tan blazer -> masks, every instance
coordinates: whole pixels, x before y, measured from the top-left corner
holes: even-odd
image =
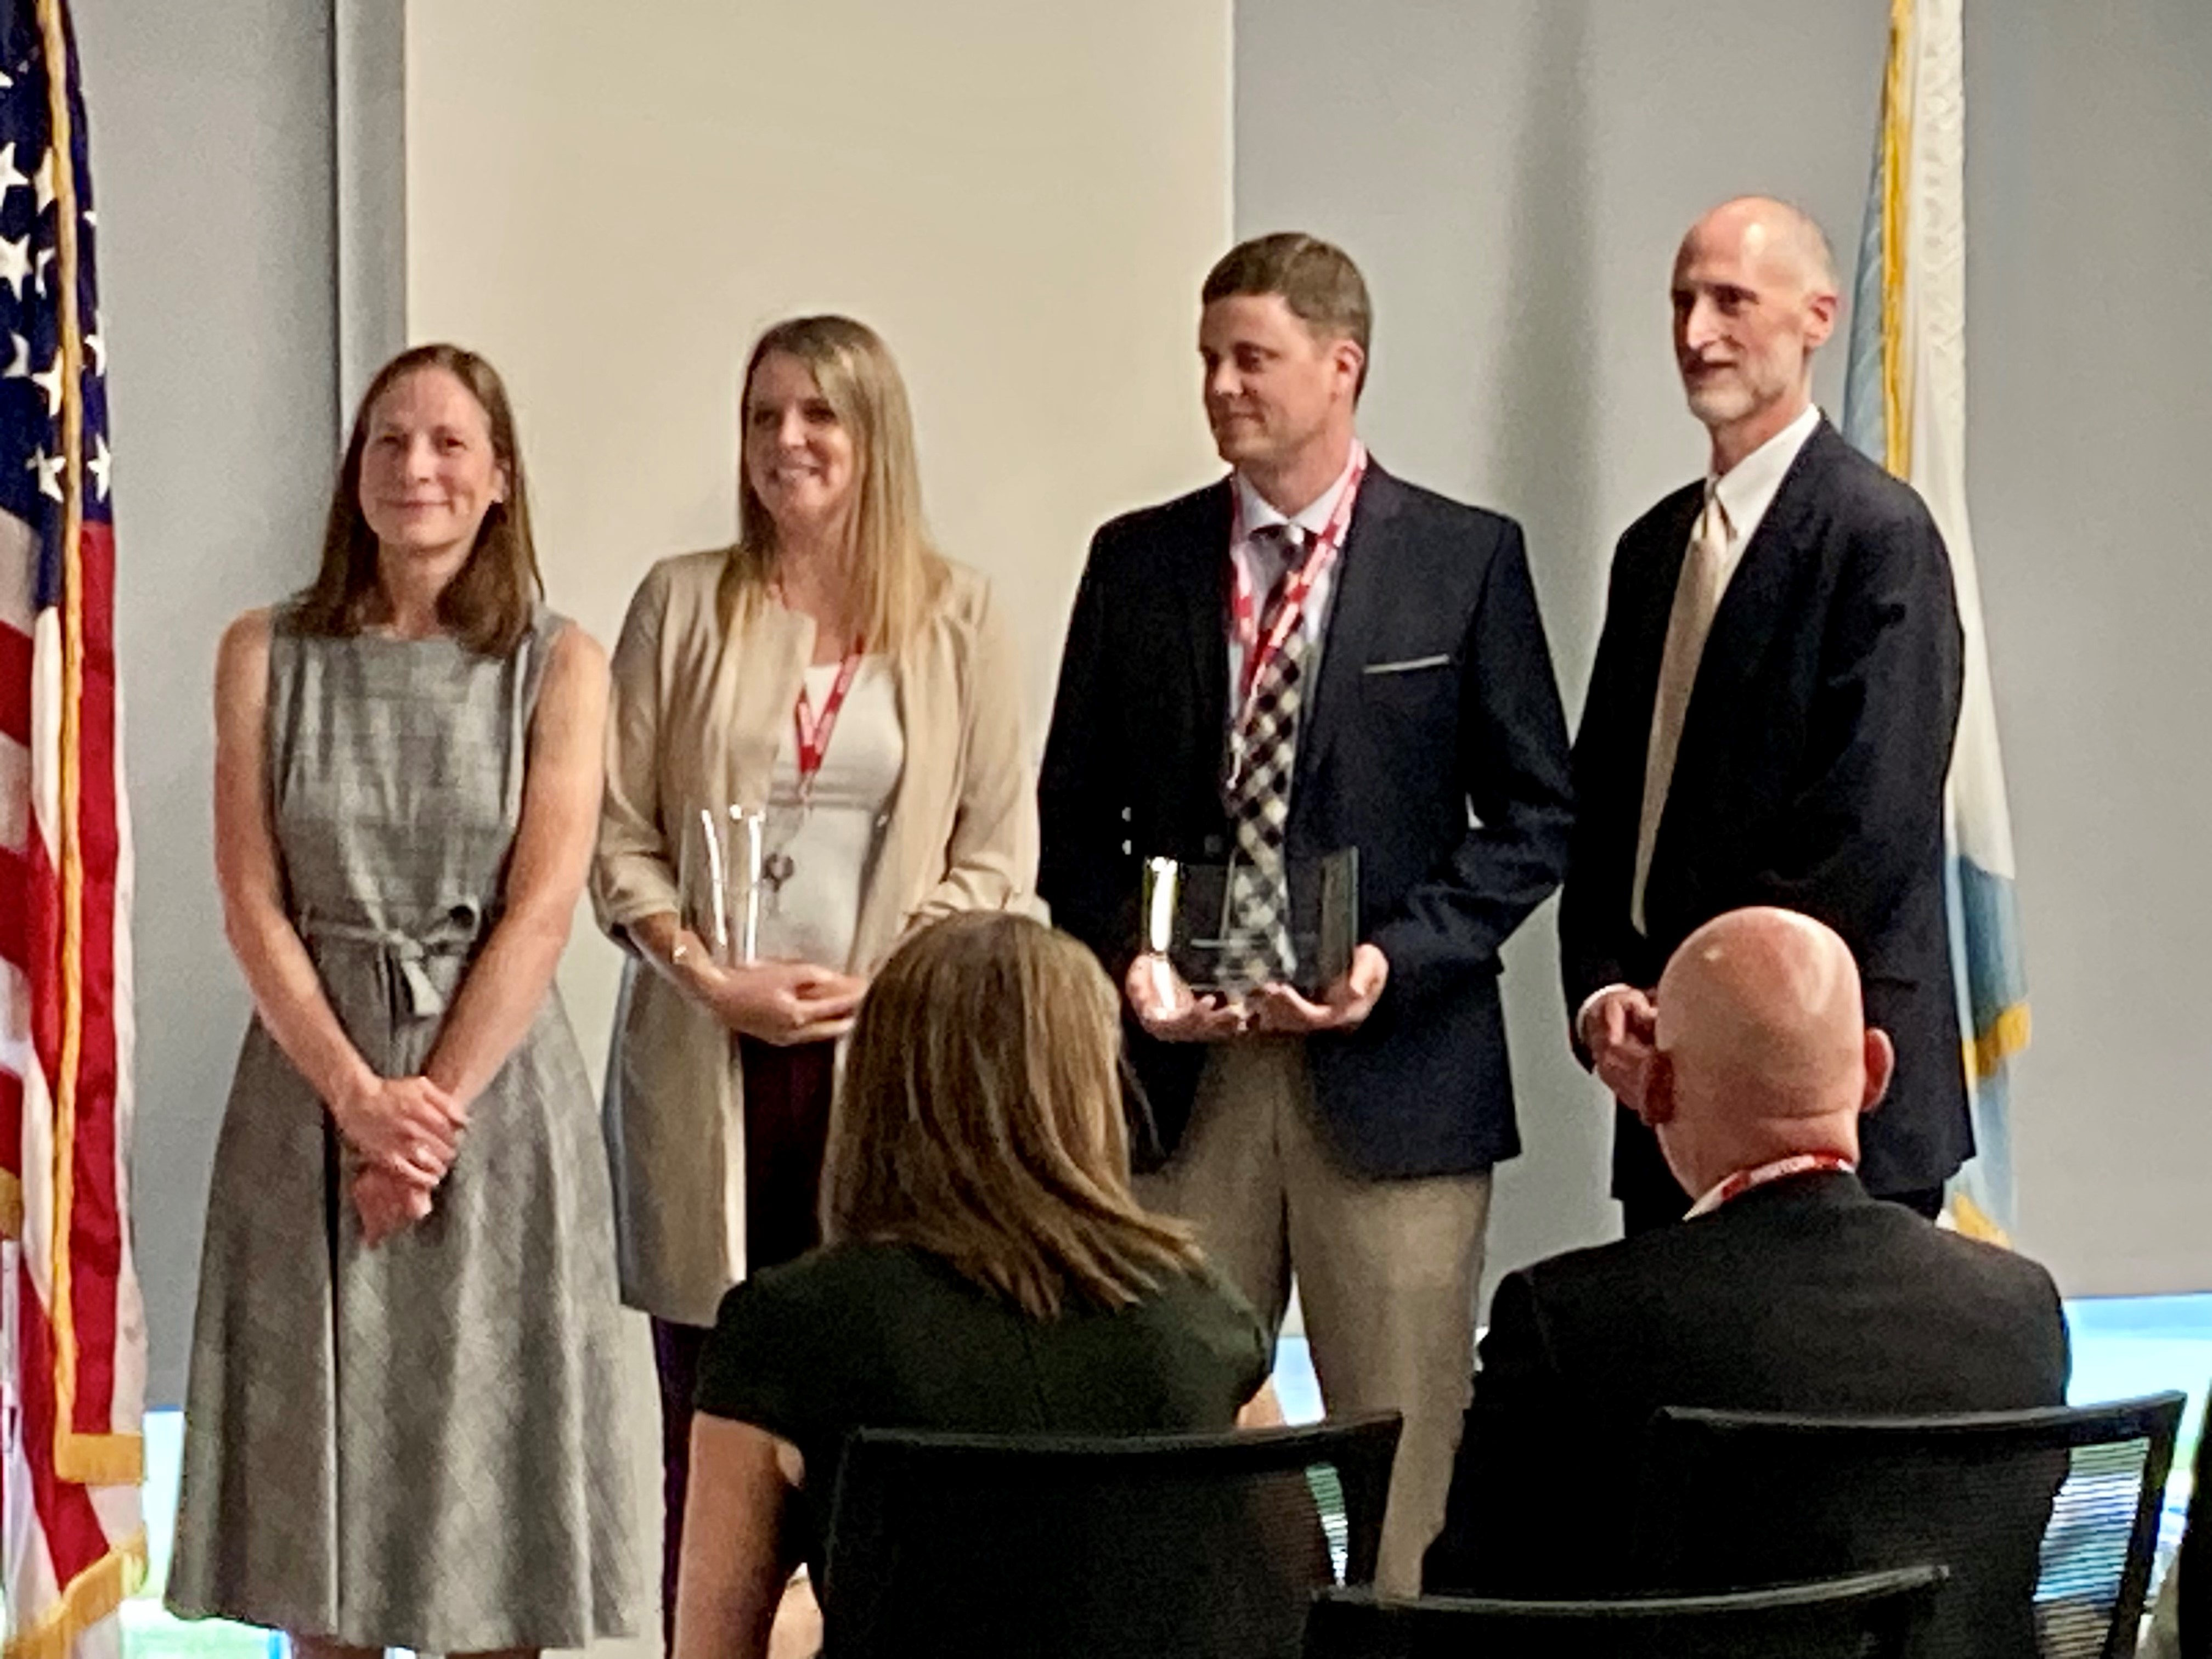
[[[679,908],[675,867],[677,829],[700,808],[768,799],[774,763],[813,650],[813,622],[776,606],[765,607],[738,634],[725,635],[717,595],[727,553],[719,549],[669,558],[653,567],[633,599],[614,657],[606,786],[591,888],[599,924],[626,947],[629,923]],[[941,601],[893,669],[905,758],[863,887],[850,971],[871,974],[911,927],[939,915],[969,908],[1032,908],[1038,847],[1034,781],[1023,729],[1017,651],[981,576],[957,565]],[[625,1302],[669,1321],[710,1326],[723,1291],[745,1274],[745,1170],[741,1085],[732,1032],[635,955],[626,967],[607,1079],[605,1125],[616,1200],[621,1286]]]

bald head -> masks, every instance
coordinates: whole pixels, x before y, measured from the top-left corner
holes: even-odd
[[[1856,1118],[1878,1100],[1889,1079],[1890,1051],[1887,1036],[1865,1028],[1857,967],[1843,939],[1823,924],[1792,911],[1762,908],[1729,912],[1692,933],[1670,959],[1655,996],[1665,1099],[1653,1118],[1671,1167],[1693,1195],[1741,1168],[1796,1152],[1825,1151],[1856,1157]]]
[[[1702,216],[1685,235],[1677,264],[1697,250],[1740,254],[1776,282],[1797,285],[1802,291],[1837,292],[1838,277],[1832,248],[1820,226],[1800,208],[1774,198],[1746,195],[1723,203]]]

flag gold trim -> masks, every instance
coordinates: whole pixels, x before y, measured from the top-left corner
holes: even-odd
[[[143,1460],[75,1445],[81,1441],[137,1440],[137,1437],[80,1436],[74,1428],[78,1366],[70,1245],[75,1176],[77,1091],[83,1043],[84,949],[81,730],[85,663],[85,599],[82,563],[82,352],[78,302],[79,248],[72,123],[68,102],[70,51],[60,0],[38,0],[38,16],[45,48],[57,221],[57,282],[61,386],[61,435],[66,480],[63,493],[62,580],[63,642],[58,842],[62,890],[62,1030],[53,1095],[53,1216],[49,1240],[55,1383],[54,1468],[58,1478],[83,1484],[125,1484],[106,1480],[88,1482],[70,1472],[75,1467],[118,1468]]]
[[[1911,43],[1913,0],[1892,0],[1888,56],[1885,72],[1883,144],[1883,293],[1881,384],[1885,416],[1885,465],[1897,477],[1909,477],[1911,452],[1911,409],[1906,385],[1903,334],[1905,307],[1905,237],[1906,199],[1911,139],[1909,104],[1904,85]]]
[[[1988,1026],[1963,1045],[1966,1069],[1970,1080],[1978,1080],[1996,1075],[2013,1056],[2025,1051],[2031,1042],[2032,1024],[2028,1002],[2023,1001],[2003,1009]]]
[[[1963,1191],[1953,1191],[1948,1200],[1951,1219],[1955,1231],[1963,1236],[2009,1249],[2010,1240],[2005,1231]]]
[[[118,1611],[123,1601],[143,1582],[148,1569],[147,1534],[143,1528],[75,1577],[37,1622],[9,1638],[0,1650],[6,1659],[66,1659],[78,1638]]]

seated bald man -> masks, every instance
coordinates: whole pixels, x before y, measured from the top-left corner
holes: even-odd
[[[1696,1202],[1686,1224],[1547,1260],[1506,1277],[1495,1297],[1441,1535],[1425,1558],[1426,1591],[1573,1597],[1627,1589],[1639,1439],[1654,1411],[1667,1405],[1819,1413],[1910,1414],[2024,1408],[2063,1404],[2069,1360],[2057,1293],[2046,1272],[2021,1256],[1945,1231],[1905,1207],[1871,1198],[1855,1173],[1860,1115],[1877,1108],[1893,1067],[1890,1039],[1864,1024],[1857,968],[1840,937],[1795,912],[1758,908],[1725,913],[1691,933],[1668,963],[1656,992],[1656,1049],[1644,1108],[1671,1170]]]

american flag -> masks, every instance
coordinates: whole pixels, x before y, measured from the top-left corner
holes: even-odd
[[[0,1404],[7,1659],[58,1659],[119,1652],[118,1603],[144,1574],[141,1420],[145,1370],[143,1318],[131,1259],[126,1178],[131,1119],[130,848],[113,641],[114,563],[103,344],[99,331],[94,257],[96,232],[77,63],[64,0],[0,0]]]

